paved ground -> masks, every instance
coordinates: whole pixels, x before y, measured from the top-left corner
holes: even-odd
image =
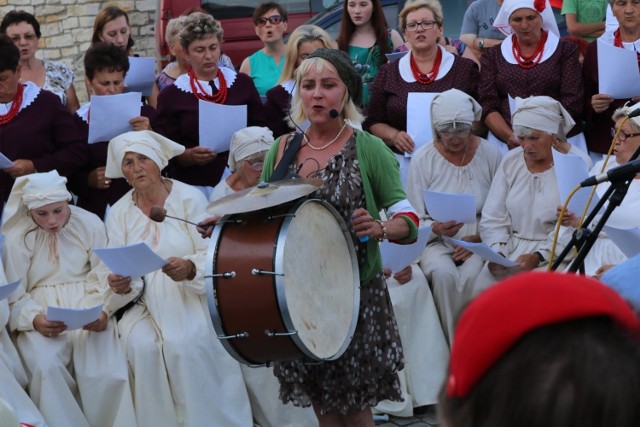
[[[439,427],[440,425],[437,420],[435,412],[435,406],[431,405],[414,409],[414,416],[410,418],[401,418],[390,416],[388,421],[376,421],[376,427]]]

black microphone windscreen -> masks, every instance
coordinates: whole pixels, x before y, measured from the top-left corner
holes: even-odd
[[[631,118],[632,118],[636,117],[640,115],[640,108],[637,109],[633,111],[626,117]]]
[[[334,118],[338,118],[340,114],[336,109],[331,109],[329,112],[330,117],[336,119]]]

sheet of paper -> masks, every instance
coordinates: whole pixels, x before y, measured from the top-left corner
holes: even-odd
[[[134,245],[110,248],[93,249],[96,254],[112,272],[124,277],[130,277],[133,279],[137,279],[148,273],[158,270],[168,263],[166,260],[158,256],[146,243],[142,242]]]
[[[393,62],[401,58],[407,54],[409,52],[407,51],[403,51],[399,52],[394,52],[385,54],[386,57],[388,62]]]
[[[392,273],[397,273],[409,265],[422,254],[427,244],[429,236],[431,232],[431,227],[426,226],[419,228],[418,233],[417,241],[408,245],[401,245],[393,243],[388,240],[383,241],[380,245],[383,267],[390,269]]]
[[[103,305],[101,304],[92,308],[82,309],[77,309],[48,306],[47,311],[47,320],[52,321],[62,321],[67,327],[67,331],[72,330],[79,329],[93,322],[98,319],[102,311]]]
[[[224,152],[229,150],[231,138],[234,132],[247,127],[247,105],[225,105],[199,100],[199,142],[200,146],[208,147],[217,153]]]
[[[141,96],[140,92],[132,92],[123,94],[100,96],[91,96],[88,144],[104,141],[108,141],[121,134],[133,130],[129,122],[132,118],[141,116]]]
[[[0,153],[0,169],[3,169],[7,168],[15,166],[13,165],[15,164],[2,153]]]
[[[640,228],[624,229],[620,229],[605,225],[603,230],[620,250],[629,258],[630,258],[640,253]]]
[[[130,67],[125,77],[125,92],[141,92],[143,96],[151,96],[153,85],[155,78],[155,71],[156,59],[153,57],[129,57],[129,63]]]
[[[451,238],[445,236],[444,239],[455,245],[460,246],[478,255],[485,260],[501,265],[508,268],[518,266],[519,264],[500,255],[485,243],[473,243]]]
[[[454,220],[458,223],[474,223],[477,221],[476,214],[476,205],[474,195],[445,193],[428,190],[424,190],[425,205],[429,214],[435,221],[442,222],[446,222]]]
[[[412,92],[408,94],[407,103],[407,132],[413,140],[415,145],[414,152],[422,146],[432,142],[433,138],[433,134],[431,124],[431,104],[433,100],[439,93],[434,92],[424,93],[418,93]],[[412,153],[405,153],[405,157],[411,157]]]
[[[510,116],[515,110],[515,99],[509,94],[508,96],[510,112]]]
[[[570,154],[564,154],[552,149],[554,168],[560,196],[561,203],[564,204],[570,193],[577,186],[585,179],[589,177],[589,172],[585,163],[579,156]],[[569,202],[568,209],[577,216],[580,217],[586,207],[593,187],[584,187],[577,191]],[[588,210],[592,210],[600,199],[595,193]]]
[[[0,286],[0,301],[6,299],[11,293],[17,289],[21,281],[20,279],[16,280],[16,281],[3,285]]]
[[[614,46],[597,39],[598,61],[599,93],[608,95],[615,99],[625,99],[640,95],[640,72],[638,67],[637,52],[623,49]]]

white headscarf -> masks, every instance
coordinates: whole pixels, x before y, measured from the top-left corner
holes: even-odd
[[[551,7],[548,0],[504,0],[504,1],[493,24],[493,26],[507,36],[513,35],[513,30],[509,23],[509,19],[513,12],[522,8],[532,9],[540,14],[542,19],[542,28],[553,33],[560,38],[560,33]]]
[[[44,173],[36,173],[19,177],[16,180],[10,194],[4,209],[2,221],[2,227],[1,231],[4,233],[15,226],[22,220],[27,220],[28,225],[32,227],[33,223],[28,216],[28,211],[53,203],[72,200],[72,196],[65,186],[67,179],[60,176],[56,170]]]
[[[228,162],[229,169],[234,173],[237,168],[237,164],[241,161],[259,153],[264,152],[269,150],[274,141],[273,135],[272,131],[265,127],[252,126],[240,130],[234,133],[231,141]]]
[[[616,117],[617,113],[621,113],[625,115],[623,116],[628,116],[633,112],[639,109],[640,109],[640,103],[637,103],[633,105],[629,105],[630,102],[627,102],[624,106],[616,110],[614,114],[614,117]],[[629,120],[633,122],[633,124],[640,128],[640,116],[636,116],[629,119]]]
[[[122,165],[122,160],[127,152],[133,152],[145,155],[155,163],[161,171],[167,166],[170,159],[184,152],[185,147],[167,138],[152,131],[131,131],[120,135],[112,139],[108,146],[107,160],[105,174],[106,178],[123,178]]]
[[[517,97],[515,100],[515,108],[512,114],[512,126],[523,126],[557,135],[562,139],[565,139],[567,134],[576,123],[561,103],[550,97],[546,96],[533,96],[525,99]]]
[[[456,123],[472,125],[474,121],[480,120],[482,112],[481,106],[469,95],[457,89],[450,89],[435,96],[431,104],[431,116],[432,128],[434,137],[439,126],[450,123]]]

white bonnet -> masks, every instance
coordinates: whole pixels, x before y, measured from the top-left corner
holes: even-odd
[[[273,135],[272,131],[265,127],[250,126],[240,130],[234,133],[231,141],[228,162],[229,169],[233,172],[235,171],[239,162],[250,157],[255,154],[261,153],[269,150],[274,141]]]
[[[534,10],[540,14],[542,19],[542,28],[553,33],[560,38],[560,34],[549,0],[504,0],[504,1],[493,24],[493,26],[507,36],[513,35],[513,30],[509,23],[509,19],[513,12],[522,8],[526,8]]]
[[[431,119],[434,138],[436,134],[436,128],[448,123],[458,123],[471,125],[475,121],[481,120],[482,109],[476,100],[467,94],[457,89],[450,89],[435,96],[431,104]]]
[[[105,174],[106,178],[123,178],[122,165],[122,160],[127,152],[133,152],[145,155],[155,163],[161,171],[168,165],[170,159],[184,152],[185,147],[163,136],[152,131],[132,131],[124,133],[114,138],[109,142]]]
[[[534,96],[524,99],[517,97],[515,100],[515,108],[512,114],[512,126],[523,126],[557,135],[562,139],[565,139],[567,134],[574,126],[575,122],[567,111],[559,101],[547,96]]]

